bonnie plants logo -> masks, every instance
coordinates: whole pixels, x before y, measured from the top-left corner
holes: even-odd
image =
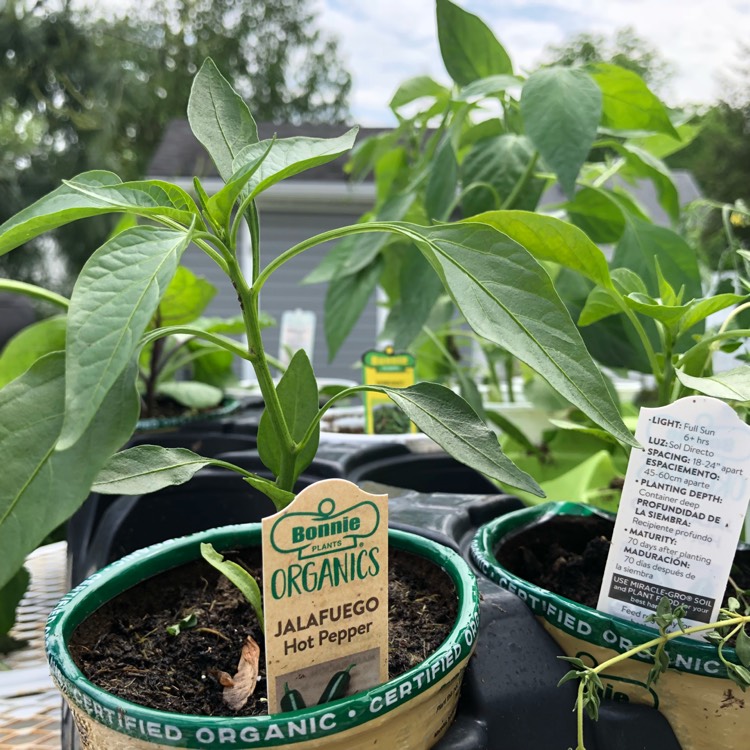
[[[320,501],[316,512],[289,512],[282,517],[272,526],[270,540],[275,551],[284,554],[296,554],[299,560],[307,559],[355,548],[359,545],[360,540],[371,536],[378,530],[380,522],[380,513],[377,506],[371,501],[362,501],[338,511],[335,499],[329,497]]]

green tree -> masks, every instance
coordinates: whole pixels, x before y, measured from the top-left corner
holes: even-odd
[[[336,42],[318,30],[307,0],[255,2],[251,0],[156,0],[137,6],[121,18],[98,18],[93,11],[76,12],[51,0],[40,0],[30,9],[23,0],[10,0],[0,14],[0,47],[5,51],[0,87],[0,131],[5,147],[0,155],[0,222],[60,184],[62,180],[94,167],[112,170],[125,179],[141,178],[169,120],[184,116],[192,79],[202,59],[211,54],[262,121],[331,122],[346,120],[351,79],[339,61]],[[34,242],[26,253],[3,257],[0,273],[64,291],[87,257],[111,228],[111,219],[57,231]]]
[[[665,60],[656,47],[637,35],[633,27],[626,27],[618,30],[610,37],[600,33],[583,32],[558,45],[549,45],[545,52],[545,61],[550,64],[569,65],[608,62],[635,72],[655,90],[661,89],[674,73],[672,64]]]
[[[670,156],[666,162],[673,168],[686,169],[692,173],[707,198],[731,204],[738,200],[750,205],[750,45],[739,43],[737,63],[724,74],[721,101],[699,112],[695,118],[700,127],[697,137],[684,149]],[[750,249],[750,229],[745,222],[740,222],[729,228],[723,223],[721,214],[715,211],[706,211],[699,206],[692,217],[694,233],[710,263],[714,266],[736,263],[736,258],[730,250],[739,243]],[[728,229],[734,235],[730,243],[725,233]]]

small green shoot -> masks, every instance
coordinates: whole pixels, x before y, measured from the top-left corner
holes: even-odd
[[[656,624],[659,629],[659,636],[618,655],[594,667],[587,666],[579,657],[557,657],[572,664],[573,668],[562,677],[557,686],[574,679],[579,679],[578,695],[576,701],[577,723],[577,744],[575,750],[586,750],[584,743],[583,722],[584,710],[591,720],[597,720],[603,686],[599,675],[614,665],[645,651],[654,650],[651,655],[655,662],[648,675],[648,686],[652,685],[669,668],[669,657],[664,648],[668,642],[680,636],[688,636],[694,633],[709,631],[705,638],[718,646],[718,657],[726,669],[727,677],[735,682],[744,692],[750,685],[750,637],[745,630],[745,626],[750,623],[750,605],[745,592],[736,587],[739,598],[731,597],[726,608],[721,609],[717,621],[688,628],[684,627],[683,619],[686,615],[685,606],[679,605],[673,608],[667,597],[661,599],[655,613],[647,617],[646,621]],[[723,647],[736,636],[735,650],[740,664],[728,661],[723,653]]]
[[[166,630],[169,635],[178,636],[182,631],[195,628],[199,622],[197,616],[193,611],[175,623],[166,627]]]
[[[239,589],[253,608],[261,628],[265,630],[261,592],[255,579],[243,568],[234,562],[227,560],[208,543],[201,543],[201,554],[205,560],[222,574]]]
[[[664,595],[657,606],[656,613],[646,616],[645,622],[655,624],[658,628],[660,635],[664,637],[677,626],[681,633],[686,632],[683,620],[687,612],[684,605],[678,605],[673,609],[670,600]],[[663,639],[656,647],[654,654],[654,664],[650,670],[647,679],[648,688],[657,681],[661,674],[665,673],[669,667],[669,657],[665,649],[667,641]]]

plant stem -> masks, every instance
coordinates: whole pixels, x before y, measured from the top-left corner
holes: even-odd
[[[584,682],[580,679],[578,687],[578,694],[576,706],[577,708],[577,738],[578,738],[576,750],[586,750],[584,744],[584,726],[583,703]]]
[[[253,292],[257,294],[273,272],[292,259],[306,250],[323,243],[341,238],[349,235],[372,232],[386,232],[403,235],[411,240],[420,239],[406,229],[392,224],[377,222],[370,222],[359,224],[351,225],[323,232],[296,245],[279,255],[264,268],[260,273],[253,284]]]
[[[659,406],[669,405],[672,401],[672,392],[676,378],[674,366],[672,361],[673,343],[671,336],[664,326],[657,324],[662,335],[664,356],[664,365],[662,375],[662,379],[659,385]]]
[[[360,385],[347,388],[333,395],[320,409],[300,442],[300,445],[306,445],[313,435],[326,411],[337,402],[347,398],[356,393],[371,390],[370,386],[364,385]]]
[[[585,672],[591,674],[598,674],[618,663],[659,645],[670,641],[678,637],[685,636],[708,630],[714,630],[718,627],[731,627],[736,625],[741,626],[750,622],[750,615],[744,615],[691,627],[656,637],[648,642],[641,644],[611,658],[595,667],[586,669]],[[576,750],[585,750],[583,734],[583,715],[584,707],[582,698],[583,696],[584,682],[580,679],[578,690],[578,699],[576,704],[577,718],[578,743]]]
[[[250,353],[235,341],[227,337],[217,334],[206,332],[188,325],[181,326],[176,325],[156,329],[151,331],[142,338],[141,342],[141,346],[145,345],[158,339],[167,337],[176,334],[187,334],[195,338],[205,340],[228,351],[234,355],[246,360],[253,361]]]
[[[146,416],[150,417],[154,416],[156,405],[156,385],[160,368],[160,360],[164,348],[165,338],[160,338],[153,341],[150,357],[149,371],[146,380],[145,405],[146,403]],[[161,318],[161,311],[157,308],[155,316],[155,324],[156,328],[160,328]]]
[[[626,160],[623,158],[619,158],[614,161],[612,165],[607,169],[593,182],[593,186],[597,188],[602,186],[612,177],[616,175],[625,164]]]
[[[538,160],[540,155],[536,150],[528,163],[524,171],[514,186],[512,190],[500,207],[500,210],[507,210],[513,207],[515,202],[522,191],[527,186],[533,175]]]
[[[62,296],[46,289],[32,284],[3,278],[0,278],[0,290],[12,292],[51,303],[57,306],[67,310],[69,306],[69,300]]]
[[[613,291],[613,297],[635,330],[640,340],[649,362],[653,374],[658,384],[662,382],[662,374],[656,358],[656,354],[646,331],[636,314],[627,304],[619,292]]]
[[[730,323],[735,317],[745,310],[750,308],[750,302],[746,302],[736,307],[729,313],[727,317],[723,322],[719,329],[718,333],[723,334],[727,330]]]
[[[264,350],[259,320],[259,308],[258,289],[248,287],[237,260],[233,259],[230,265],[230,276],[238,294],[246,329],[249,358],[254,368],[266,409],[282,443],[280,471],[276,479],[277,486],[288,491],[293,491],[295,458],[300,448],[293,439],[286,421]]]

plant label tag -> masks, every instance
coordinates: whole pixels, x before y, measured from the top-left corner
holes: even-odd
[[[635,436],[642,448],[631,453],[598,603],[599,610],[637,622],[654,613],[661,598],[666,595],[674,606],[681,604],[687,609],[686,624],[695,625],[713,622],[718,615],[750,497],[750,429],[726,403],[713,398],[698,396],[681,399],[667,407],[641,409]]]
[[[363,384],[368,385],[376,385],[398,388],[407,388],[415,383],[415,358],[409,353],[395,353],[393,347],[387,346],[384,351],[370,350],[363,355]],[[367,390],[364,395],[365,417],[365,434],[398,434],[417,432],[417,428],[390,399],[386,394]]]
[[[289,364],[293,353],[300,349],[304,350],[311,362],[313,361],[316,323],[316,316],[314,312],[298,309],[285,311],[282,315],[280,326],[279,353],[279,359],[285,366]]]
[[[263,582],[268,705],[270,715],[329,702],[384,683],[388,678],[388,496],[367,494],[354,484],[342,479],[325,479],[304,489],[285,510],[262,520]]]

